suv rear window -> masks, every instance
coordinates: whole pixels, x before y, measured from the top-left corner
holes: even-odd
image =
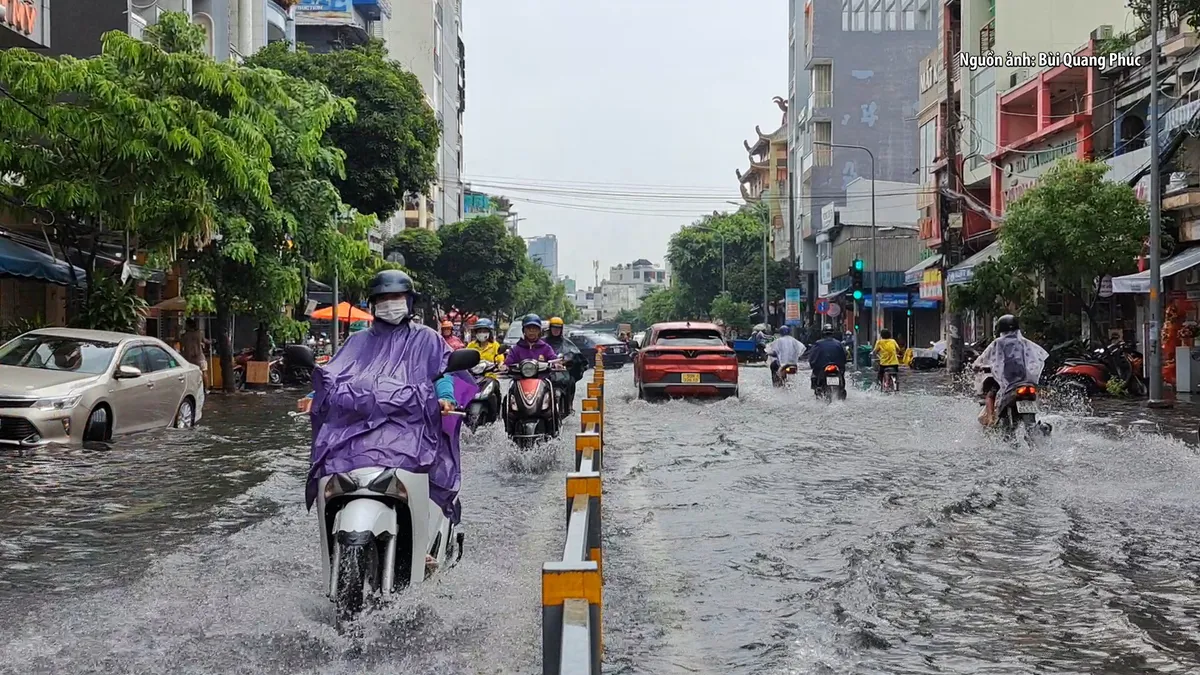
[[[701,329],[671,329],[662,331],[655,337],[655,345],[677,347],[724,347],[726,343],[719,332]]]

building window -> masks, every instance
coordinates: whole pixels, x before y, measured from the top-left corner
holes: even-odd
[[[867,5],[868,0],[854,0],[855,4],[852,30],[859,32],[867,31],[867,16],[868,12]]]
[[[996,98],[994,76],[994,70],[992,78],[984,76],[972,79],[971,117],[974,121],[971,125],[971,141],[968,152],[972,155],[971,169],[978,169],[990,164],[985,157],[996,151]]]
[[[833,149],[828,145],[820,144],[832,142],[832,123],[829,121],[819,121],[814,124],[814,145],[813,149],[814,153],[814,166],[832,166],[832,159]]]
[[[909,31],[917,30],[916,13],[916,0],[902,0],[903,4],[901,13],[902,19],[902,30]]]
[[[883,11],[884,15],[884,29],[887,31],[896,31],[898,25],[897,0],[886,0]]]
[[[925,186],[933,181],[932,167],[937,153],[937,120],[933,120],[923,124],[920,128],[920,164],[918,170],[921,178],[920,183]]]
[[[870,0],[869,21],[869,27],[872,32],[882,32],[884,23],[883,20],[883,0]]]
[[[440,27],[440,26],[444,25],[444,15],[443,5],[441,0],[435,0],[435,19],[436,25]]]
[[[852,15],[851,0],[842,0],[842,29],[844,32],[848,32],[852,30]]]

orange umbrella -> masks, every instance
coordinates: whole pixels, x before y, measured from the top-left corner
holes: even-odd
[[[343,302],[338,305],[338,322],[369,321],[373,321],[373,316],[354,306],[347,302]],[[310,318],[317,320],[333,320],[333,307],[331,306],[314,311]]]

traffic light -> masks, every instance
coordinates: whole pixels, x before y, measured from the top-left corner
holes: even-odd
[[[863,259],[855,258],[852,263],[849,270],[851,295],[855,301],[861,301],[863,298],[863,273],[865,265]]]
[[[912,311],[913,310],[909,309],[907,310],[906,311],[906,315],[910,317],[912,316]]]

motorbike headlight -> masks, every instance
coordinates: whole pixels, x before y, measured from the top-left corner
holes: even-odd
[[[539,368],[537,363],[533,361],[525,361],[520,366],[520,372],[523,377],[528,378],[534,377],[538,374]]]
[[[75,395],[64,397],[53,397],[41,399],[35,402],[32,407],[39,410],[46,411],[60,410],[64,411],[73,409],[78,404],[83,395]]]

